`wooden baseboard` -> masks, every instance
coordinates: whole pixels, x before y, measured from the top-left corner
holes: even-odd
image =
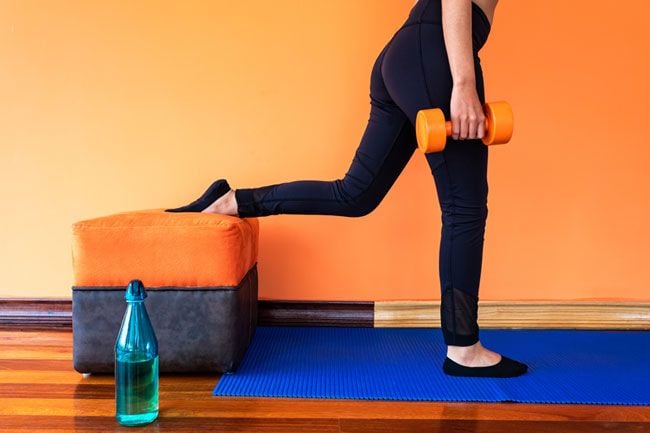
[[[479,301],[478,323],[481,328],[541,328],[574,329],[650,329],[650,302],[589,302],[575,301],[568,302],[548,301]],[[400,301],[376,301],[374,311],[374,327],[440,327],[440,302]]]
[[[478,323],[483,328],[538,328],[561,329],[650,329],[650,302],[599,302],[521,301],[480,301]],[[439,301],[424,302],[420,301],[380,301],[374,302],[314,301],[281,301],[259,300],[258,305],[258,325],[267,326],[345,326],[368,327],[440,327]],[[71,299],[0,299],[0,329],[25,330],[70,330],[72,326]]]
[[[13,329],[18,330],[22,329],[41,330],[70,330],[72,326],[72,305],[70,299],[0,299],[0,329]]]
[[[373,327],[373,302],[347,302],[343,301],[325,302],[297,301],[276,301],[258,300],[258,325],[267,326],[346,326]],[[68,299],[0,299],[0,329],[23,330],[70,330],[72,326],[72,301]]]
[[[366,302],[328,301],[324,302],[304,301],[277,301],[259,300],[258,305],[258,324],[276,326],[339,326],[362,327],[373,327],[374,302]]]

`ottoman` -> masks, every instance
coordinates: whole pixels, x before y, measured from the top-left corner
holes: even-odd
[[[126,307],[124,296],[126,287],[132,279],[142,280],[148,295],[145,303],[159,343],[159,367],[161,372],[232,372],[237,369],[254,335],[257,323],[257,302],[258,286],[257,267],[259,224],[257,219],[195,212],[181,213],[164,212],[164,208],[125,212],[76,222],[72,226],[72,252],[73,274],[72,298],[73,368],[82,373],[114,372],[114,347]]]

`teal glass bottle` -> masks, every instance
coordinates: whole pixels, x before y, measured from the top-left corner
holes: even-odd
[[[121,425],[132,426],[146,424],[155,420],[158,415],[159,390],[158,385],[159,370],[158,365],[158,343],[150,320],[145,307],[144,302],[146,295],[143,283],[139,280],[132,280],[127,287],[125,295],[127,306],[115,346],[115,381],[116,419]]]

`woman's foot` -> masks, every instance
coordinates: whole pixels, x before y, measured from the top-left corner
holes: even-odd
[[[446,374],[454,376],[485,377],[514,377],[523,374],[527,371],[527,365],[520,362],[499,354],[483,347],[480,341],[471,346],[448,346],[447,356],[443,364],[443,370]]]
[[[235,202],[234,197],[234,192],[230,187],[226,179],[218,179],[210,185],[201,197],[189,204],[178,208],[166,209],[167,212],[199,212],[226,213],[232,215],[237,215],[237,208],[232,209],[232,204]],[[231,206],[223,206],[226,201]],[[217,210],[220,212],[215,212]]]
[[[209,213],[222,214],[234,216],[238,216],[237,205],[235,194],[235,190],[231,190],[227,192],[216,200],[201,212]]]

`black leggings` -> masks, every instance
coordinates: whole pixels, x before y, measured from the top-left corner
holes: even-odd
[[[366,215],[378,206],[417,149],[414,127],[417,111],[438,106],[450,119],[450,101],[453,83],[443,37],[440,0],[419,0],[410,12],[407,19],[379,54],[372,69],[370,80],[370,117],[349,169],[343,178],[330,181],[318,180],[300,180],[252,188],[235,189],[239,217],[254,217],[278,214],[311,214],[359,217]],[[439,269],[441,288],[441,323],[445,342],[449,345],[469,346],[478,341],[477,309],[488,194],[487,171],[488,148],[478,139],[455,140],[449,137],[444,151],[425,154],[434,179],[442,214],[442,228],[439,257]],[[481,103],[485,103],[483,78],[478,52],[486,41],[490,30],[490,23],[479,6],[472,2],[472,43],[477,92]]]

